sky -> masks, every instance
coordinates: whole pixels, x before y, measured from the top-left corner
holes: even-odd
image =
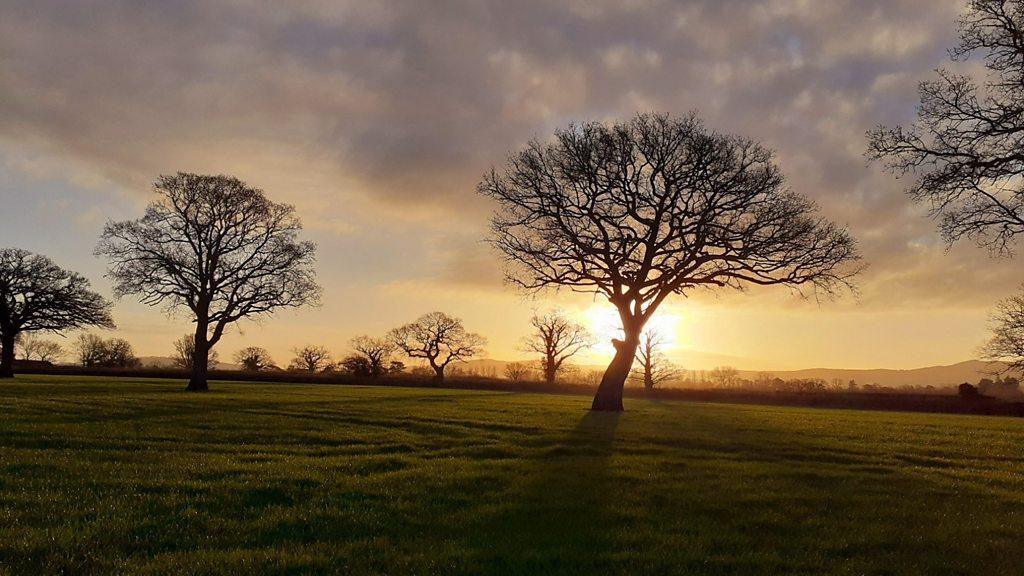
[[[740,0],[390,1],[299,0],[283,3],[228,0],[217,2],[0,0],[0,244],[39,252],[87,276],[99,292],[112,296],[104,262],[91,254],[105,221],[140,217],[158,175],[184,171],[235,175],[278,201],[294,204],[305,225],[305,236],[319,244],[317,272],[324,289],[323,306],[278,314],[261,322],[241,324],[219,344],[222,359],[245,345],[265,346],[282,365],[296,345],[325,344],[341,357],[353,335],[379,335],[432,309],[448,312],[488,338],[487,357],[516,360],[533,311],[558,307],[589,325],[605,341],[613,335],[607,303],[596,297],[553,292],[529,297],[504,284],[497,256],[484,241],[493,204],[473,191],[482,175],[532,138],[543,138],[574,121],[627,119],[638,112],[697,113],[712,130],[749,136],[774,150],[791,188],[816,200],[825,216],[850,228],[869,267],[859,279],[859,291],[829,302],[802,299],[779,287],[741,292],[699,292],[667,301],[657,322],[672,335],[670,355],[686,368],[704,369],[727,364],[746,369],[918,367],[972,359],[986,336],[986,317],[996,300],[1013,294],[1024,276],[1015,264],[967,244],[946,248],[926,212],[903,195],[904,183],[865,161],[866,131],[878,124],[904,124],[914,119],[917,84],[942,65],[971,71],[977,62],[950,63],[946,51],[955,44],[961,0]],[[126,297],[114,305],[117,334],[131,340],[140,355],[170,355],[173,340],[189,330],[189,317],[141,305]],[[604,342],[580,362],[606,361],[611,346]]]

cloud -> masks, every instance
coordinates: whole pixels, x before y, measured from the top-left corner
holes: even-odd
[[[409,254],[435,263],[429,281],[493,287],[495,258],[480,247],[490,206],[472,192],[481,173],[527,141],[574,120],[624,118],[646,109],[682,113],[696,108],[713,128],[755,137],[776,150],[793,188],[814,198],[828,216],[851,227],[872,267],[864,276],[862,306],[881,307],[938,302],[978,306],[1006,293],[1016,281],[1011,267],[964,246],[949,253],[935,241],[934,224],[902,195],[900,183],[863,162],[864,132],[878,122],[903,122],[913,117],[915,83],[944,61],[944,49],[954,43],[959,0],[844,1],[772,0],[584,2],[406,1],[256,3],[242,0],[215,2],[59,2],[55,0],[7,1],[0,27],[0,139],[4,149],[62,164],[80,180],[144,194],[157,174],[180,170],[230,172],[266,189],[272,196],[296,203],[310,226],[331,235],[375,235],[415,227],[424,238]]]

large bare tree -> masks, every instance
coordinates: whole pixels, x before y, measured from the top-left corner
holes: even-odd
[[[546,383],[553,384],[565,361],[594,344],[594,339],[585,327],[569,318],[560,309],[540,314],[535,314],[530,320],[535,332],[523,340],[523,350],[540,354],[540,367]]]
[[[280,308],[295,307],[318,301],[320,290],[314,279],[315,244],[297,239],[302,226],[292,206],[272,202],[260,191],[232,177],[179,173],[158,178],[154,188],[158,198],[150,204],[140,220],[107,223],[96,251],[110,260],[109,276],[114,280],[116,295],[137,295],[143,303],[190,310],[195,324],[193,369],[187,390],[207,390],[208,355],[232,322],[267,315]]]
[[[552,140],[530,142],[524,150],[511,156],[504,171],[492,170],[478,186],[479,192],[496,200],[500,206],[492,220],[492,243],[506,256],[508,280],[528,291],[561,287],[604,295],[619,312],[624,337],[613,340],[616,352],[601,381],[591,408],[595,410],[622,410],[622,392],[645,325],[666,298],[700,288],[788,285],[797,291],[806,286],[826,295],[849,283],[858,269],[853,263],[859,259],[855,243],[846,230],[820,217],[813,202],[789,190],[771,152],[751,140],[711,132],[692,114],[680,118],[644,113],[627,122],[574,125],[556,132]]]
[[[665,355],[664,350],[668,342],[667,336],[657,330],[649,328],[642,333],[636,355],[637,367],[634,371],[634,377],[642,382],[645,389],[649,391],[679,376],[680,372],[679,368]]]
[[[892,173],[913,178],[907,190],[912,198],[929,206],[946,241],[952,243],[963,238],[971,239],[999,254],[1009,254],[1015,237],[1024,230],[1024,57],[1024,0],[972,0],[965,15],[959,21],[960,43],[949,52],[954,61],[977,55],[982,56],[987,74],[981,86],[968,76],[940,68],[936,77],[919,84],[920,100],[916,122],[906,127],[878,127],[869,133],[868,157],[883,162]]]
[[[486,341],[481,335],[467,331],[461,320],[441,312],[432,312],[422,316],[415,321],[392,330],[388,336],[392,343],[409,358],[426,360],[435,373],[436,380],[443,380],[446,367],[453,362],[462,362],[480,353]]]
[[[12,378],[16,339],[20,334],[39,332],[61,333],[67,330],[86,326],[113,327],[109,303],[98,294],[90,290],[89,281],[79,274],[61,268],[47,257],[18,249],[0,249],[0,378]]]

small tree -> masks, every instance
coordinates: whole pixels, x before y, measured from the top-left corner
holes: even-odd
[[[722,388],[735,388],[739,381],[739,373],[737,369],[727,366],[713,368],[711,372],[710,379],[715,386]]]
[[[553,384],[564,365],[565,361],[593,345],[595,341],[588,330],[580,324],[572,321],[562,311],[556,310],[541,314],[535,314],[530,320],[535,332],[523,340],[523,350],[540,354],[540,364],[545,383]]]
[[[233,357],[235,362],[242,365],[245,370],[254,372],[268,369],[274,365],[273,359],[265,348],[251,346],[242,349],[235,353]]]
[[[636,361],[640,364],[634,372],[634,377],[642,381],[645,389],[649,391],[678,376],[680,370],[662,353],[668,339],[656,330],[648,329],[643,334],[637,352]]]
[[[526,363],[520,362],[510,362],[505,367],[505,375],[507,379],[513,382],[519,382],[525,379],[529,373],[529,368]]]
[[[371,362],[367,357],[360,355],[350,355],[344,359],[339,363],[340,367],[345,371],[354,376],[361,377],[369,377],[374,376]]]
[[[443,380],[445,369],[451,362],[462,362],[481,353],[486,340],[478,334],[466,331],[461,320],[440,312],[433,312],[422,316],[414,322],[392,330],[389,334],[389,340],[409,358],[426,360],[433,371],[437,380]]]
[[[140,360],[136,355],[133,347],[128,341],[122,338],[113,338],[106,341],[103,348],[104,352],[99,365],[104,367],[125,368],[134,368],[140,366]]]
[[[940,223],[940,231],[949,244],[967,236],[997,253],[1009,254],[1011,241],[1024,231],[1024,165],[1020,153],[1024,127],[1024,15],[1024,0],[972,0],[966,13],[959,21],[960,43],[949,52],[953,60],[964,60],[980,52],[988,73],[986,81],[980,87],[968,76],[943,69],[938,70],[937,77],[920,83],[917,121],[910,126],[890,128],[880,126],[869,133],[868,157],[885,162],[887,168],[898,176],[911,175],[916,177],[906,192],[915,200],[927,204]]]
[[[387,374],[391,360],[391,355],[395,349],[395,344],[388,339],[365,336],[359,336],[352,339],[350,343],[357,356],[366,360],[366,374],[359,374],[367,376],[376,377]]]
[[[289,366],[289,370],[296,370],[312,372],[322,371],[328,369],[333,363],[330,351],[326,347],[311,345],[307,345],[303,347],[292,349],[295,356],[292,360]]]
[[[496,200],[499,206],[492,221],[492,242],[505,256],[509,281],[528,291],[565,287],[571,290],[601,294],[616,308],[622,323],[623,337],[612,342],[616,350],[594,397],[592,410],[622,410],[622,393],[646,324],[667,298],[702,288],[784,285],[797,291],[806,286],[829,296],[850,283],[858,267],[849,265],[858,259],[855,243],[847,231],[820,217],[813,202],[789,190],[771,152],[751,140],[711,132],[693,115],[680,118],[645,113],[624,124],[590,123],[556,132],[552,140],[531,142],[524,150],[511,157],[504,172],[491,171],[478,186],[479,192]]]
[[[268,315],[280,308],[295,307],[318,301],[320,290],[314,280],[315,244],[297,239],[302,227],[292,206],[269,201],[262,192],[231,177],[179,173],[173,176],[160,176],[154,187],[158,196],[140,220],[107,223],[96,251],[110,260],[109,276],[114,280],[116,295],[138,295],[143,303],[171,308],[188,307],[196,326],[188,390],[206,390],[209,354],[228,326],[240,320]]]
[[[195,334],[186,334],[174,341],[174,354],[172,358],[176,367],[191,371],[195,358]],[[208,357],[209,364],[217,365],[219,361],[219,353],[215,350],[210,350]]]
[[[64,355],[64,349],[59,343],[42,339],[32,333],[19,335],[16,341],[16,347],[19,351],[20,355],[23,360],[53,363],[59,361]]]
[[[89,282],[82,275],[62,269],[46,257],[18,249],[0,249],[0,379],[13,377],[13,364],[15,356],[15,341],[22,333],[41,332],[62,333],[71,329],[89,326],[113,328],[113,322],[109,312],[110,304],[99,295],[89,289]]]
[[[981,396],[977,387],[966,382],[964,382],[958,386],[958,395],[962,398],[969,399],[973,399],[980,398]]]
[[[74,345],[78,358],[78,363],[84,367],[92,367],[99,366],[104,360],[106,353],[106,344],[102,338],[93,334],[80,334],[76,340]]]
[[[140,361],[136,355],[132,346],[127,340],[120,338],[105,340],[93,334],[81,334],[76,341],[75,346],[80,366],[89,367],[133,368],[140,366]]]

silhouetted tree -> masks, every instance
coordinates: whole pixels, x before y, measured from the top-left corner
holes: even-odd
[[[481,353],[486,340],[478,334],[466,331],[461,320],[440,312],[432,312],[422,316],[414,322],[392,330],[389,334],[390,341],[409,358],[426,360],[433,371],[437,380],[443,380],[445,368],[452,362],[461,362]]]
[[[105,342],[103,355],[100,360],[99,365],[104,367],[127,368],[134,368],[140,366],[140,360],[136,355],[133,347],[128,341],[122,338],[112,338]]]
[[[0,249],[0,378],[13,378],[13,363],[15,355],[15,340],[20,334],[35,332],[61,333],[67,330],[86,326],[113,327],[109,302],[89,289],[89,282],[82,275],[62,269],[47,257],[18,249]]]
[[[16,348],[23,360],[47,362],[53,363],[59,360],[64,354],[64,349],[59,343],[52,341],[43,339],[33,334],[21,334],[16,340]]]
[[[961,398],[972,399],[979,398],[980,396],[979,392],[977,387],[966,382],[964,382],[958,386],[958,394]]]
[[[98,366],[105,353],[105,343],[102,338],[93,334],[80,334],[76,340],[74,345],[78,358],[78,363],[84,367],[91,367]]]
[[[331,352],[323,346],[307,345],[305,347],[293,349],[295,356],[289,365],[289,369],[294,370],[302,370],[310,372],[315,372],[325,370],[332,365]]]
[[[370,360],[364,356],[353,354],[343,359],[339,364],[343,370],[354,376],[361,377],[369,377],[373,375]]]
[[[739,378],[738,370],[732,367],[726,366],[721,367],[715,367],[711,372],[710,379],[713,384],[722,388],[734,388],[738,384]]]
[[[665,356],[663,349],[667,343],[667,338],[657,330],[647,329],[642,334],[636,355],[636,360],[639,364],[638,368],[634,370],[636,379],[642,380],[645,390],[652,390],[660,385],[677,377],[680,370]]]
[[[245,370],[255,372],[265,370],[275,365],[269,352],[265,349],[261,347],[250,346],[237,351],[233,357],[235,362],[242,365]]]
[[[278,308],[299,306],[318,301],[319,293],[312,268],[316,245],[297,239],[302,226],[292,206],[269,201],[262,192],[231,177],[179,173],[173,176],[161,176],[154,186],[159,198],[150,204],[141,220],[107,223],[96,251],[111,260],[109,275],[114,281],[117,296],[137,294],[143,303],[174,308],[185,306],[191,311],[195,323],[194,356],[188,390],[207,390],[208,353],[221,338],[226,327],[239,320],[269,314]]]
[[[391,375],[397,375],[405,373],[406,367],[403,362],[396,360],[391,360],[388,367],[387,373]]]
[[[523,350],[540,354],[540,367],[545,382],[549,384],[554,383],[559,372],[563,367],[565,361],[594,344],[594,339],[585,327],[569,319],[562,311],[556,310],[541,314],[535,314],[530,320],[535,332],[523,340]]]
[[[614,125],[591,123],[558,131],[551,141],[535,141],[511,157],[504,172],[491,171],[478,186],[479,192],[496,200],[500,206],[492,221],[492,243],[506,256],[508,280],[527,290],[567,287],[573,290],[603,294],[617,309],[623,326],[623,339],[613,339],[616,352],[594,397],[593,410],[622,410],[622,388],[629,373],[645,325],[666,298],[698,288],[764,285],[811,286],[829,295],[850,281],[857,268],[845,265],[858,259],[855,243],[847,231],[819,217],[813,202],[788,190],[770,151],[748,139],[709,132],[693,114],[680,118],[648,114]]]
[[[359,336],[352,339],[350,343],[357,356],[365,359],[367,367],[366,373],[361,375],[375,377],[383,375],[388,372],[391,355],[395,349],[395,344],[388,339],[365,336]]]
[[[140,361],[136,355],[132,346],[127,340],[120,338],[105,340],[93,334],[82,334],[76,340],[75,347],[80,365],[87,367],[133,368],[140,366]]]
[[[930,206],[932,215],[939,219],[941,232],[949,244],[966,236],[998,253],[1009,253],[1009,242],[1024,230],[1024,158],[1020,153],[1024,131],[1024,0],[972,0],[968,10],[959,22],[960,43],[949,52],[953,60],[964,60],[978,52],[983,58],[989,76],[981,87],[968,77],[941,68],[934,79],[919,84],[920,101],[916,122],[908,127],[889,128],[880,126],[869,133],[869,158],[884,161],[889,170],[898,175],[913,175],[917,178],[907,190],[911,197]]]
[[[195,357],[195,334],[186,334],[174,341],[174,354],[172,357],[173,362],[176,367],[191,371],[193,369]],[[215,350],[210,349],[207,357],[209,363],[215,365],[219,362],[219,353]]]
[[[505,367],[504,373],[507,379],[513,382],[519,382],[525,379],[529,373],[529,368],[525,363],[519,362],[510,362]]]
[[[1001,361],[1007,364],[1007,370],[1018,372],[1024,371],[1024,293],[1000,301],[997,305],[989,320],[992,336],[982,347],[980,351],[983,358],[992,361]]]

